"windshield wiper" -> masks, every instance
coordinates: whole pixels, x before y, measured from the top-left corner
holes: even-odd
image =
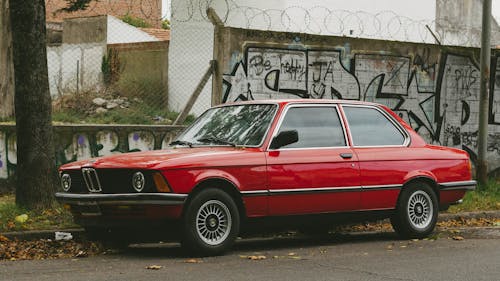
[[[176,140],[168,144],[171,145],[182,145],[189,146],[191,148],[193,147],[193,143],[186,141],[180,140]]]
[[[235,143],[224,140],[218,138],[212,137],[204,137],[196,140],[203,143],[211,143],[218,144],[229,145],[235,147],[236,147],[236,145]]]

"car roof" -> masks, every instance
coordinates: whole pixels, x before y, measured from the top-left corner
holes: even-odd
[[[218,105],[221,106],[229,105],[246,104],[280,104],[283,106],[289,104],[333,104],[331,103],[340,104],[366,105],[373,105],[377,106],[381,104],[369,102],[353,100],[345,100],[323,99],[266,99],[262,100],[257,100],[245,101],[231,102]]]

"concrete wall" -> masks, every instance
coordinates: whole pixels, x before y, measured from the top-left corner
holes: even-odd
[[[247,16],[239,14],[226,19],[229,10],[237,6],[248,7],[250,13],[256,13],[251,9],[274,9],[281,10],[286,7],[286,0],[216,0],[212,1],[198,0],[189,1],[181,0],[172,0],[171,41],[169,56],[170,73],[169,78],[169,99],[168,103],[171,110],[178,111],[182,110],[207,69],[213,57],[213,25],[207,20],[206,11],[207,7],[213,7],[222,18],[227,26],[247,26]],[[192,113],[199,115],[211,106],[211,79],[209,81],[192,109]],[[267,20],[259,16],[254,22],[262,22]]]
[[[141,30],[129,25],[114,17],[105,15],[83,18],[66,19],[63,23],[62,44],[54,44],[47,47],[49,82],[51,97],[56,98],[65,94],[72,94],[78,92],[97,92],[103,89],[102,59],[107,55],[107,44],[131,44],[132,48],[137,48],[136,42],[159,42],[158,39]],[[164,61],[153,62],[153,65],[162,66],[167,65],[167,58],[166,54],[154,57]],[[155,73],[151,74],[156,77],[156,73],[166,71],[164,66],[159,69],[146,69]],[[158,50],[154,46],[152,51],[144,51],[149,54]],[[151,63],[152,57],[146,60]],[[167,79],[161,76],[161,81]],[[160,46],[166,45],[163,41]],[[144,43],[143,47],[149,45]],[[141,68],[142,72],[146,68]]]
[[[62,164],[78,160],[88,159],[94,157],[126,152],[159,149],[165,148],[183,127],[181,126],[151,126],[109,125],[59,125],[54,127],[55,136],[56,160],[58,166]],[[14,175],[17,164],[15,125],[0,125],[0,185],[2,180],[6,180]]]
[[[399,114],[421,135],[430,143],[462,148],[469,152],[473,161],[476,157],[477,145],[479,90],[479,67],[474,58],[479,58],[479,49],[442,46],[437,45],[350,38],[331,36],[320,36],[294,33],[268,32],[244,29],[224,28],[227,40],[222,47],[224,76],[221,101],[226,102],[250,99],[307,98],[349,99],[371,101],[388,105]],[[492,65],[492,86],[490,104],[488,158],[490,171],[495,172],[500,169],[500,59],[500,51],[494,51]]]
[[[137,96],[142,99],[153,99],[156,104],[167,107],[168,97],[168,53],[169,45],[168,41],[158,41],[158,42],[115,44],[108,45],[108,55],[110,51],[117,55],[111,57],[116,60],[111,62],[112,65],[117,65],[120,70],[115,82],[121,92],[130,97]]]
[[[436,0],[436,17],[435,28],[442,42],[444,42],[449,45],[480,47],[481,41],[482,10],[483,0]],[[491,15],[491,41],[492,45],[500,45],[500,27],[495,19]]]

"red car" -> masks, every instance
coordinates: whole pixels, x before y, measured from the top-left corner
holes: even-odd
[[[62,191],[55,196],[70,209],[76,221],[90,233],[102,237],[111,233],[113,239],[127,238],[144,239],[151,234],[163,237],[176,232],[183,246],[202,254],[219,254],[228,249],[241,231],[251,230],[256,225],[274,226],[288,224],[310,227],[326,227],[336,222],[356,219],[390,218],[395,231],[404,237],[420,238],[430,234],[435,227],[438,211],[460,201],[466,191],[476,188],[476,182],[471,179],[471,164],[467,153],[458,149],[429,145],[396,114],[383,105],[363,102],[326,100],[274,100],[225,104],[209,109],[171,143],[171,149],[121,154],[66,164],[60,168]],[[157,231],[145,231],[154,226],[159,226]]]

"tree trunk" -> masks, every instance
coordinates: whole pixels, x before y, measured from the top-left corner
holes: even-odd
[[[45,6],[45,0],[22,1],[18,0],[9,0],[10,4],[15,80],[15,100],[17,147],[16,192],[16,204],[31,209],[51,208],[55,200],[54,193],[56,189],[57,176],[51,119],[51,99],[49,91],[46,43]]]
[[[8,0],[0,0],[0,73],[0,118],[12,117],[14,113],[14,75],[12,61],[12,45],[10,28]]]

